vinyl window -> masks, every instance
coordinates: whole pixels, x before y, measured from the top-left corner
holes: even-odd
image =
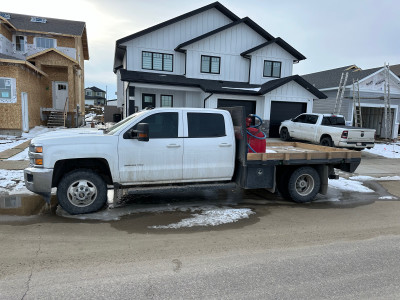
[[[142,54],[142,69],[165,71],[172,72],[173,70],[173,55],[171,54],[159,53],[143,51]]]
[[[12,98],[12,88],[11,79],[9,78],[0,78],[0,98],[2,99],[6,99],[8,100]]]
[[[38,37],[35,40],[37,49],[38,48],[54,48],[55,46],[55,40],[50,38]]]
[[[16,36],[16,51],[22,51],[22,53],[25,49],[25,40],[24,36]]]
[[[173,107],[173,96],[171,95],[161,95],[160,98],[160,107]]]
[[[264,67],[263,76],[265,77],[269,77],[280,78],[281,76],[281,65],[282,63],[277,61],[273,61],[265,60],[264,63]]]
[[[201,58],[201,72],[204,73],[220,74],[220,65],[221,59],[220,57],[208,56],[202,55]]]

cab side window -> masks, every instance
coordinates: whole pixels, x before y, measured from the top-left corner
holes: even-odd
[[[318,116],[314,115],[307,115],[306,122],[307,123],[312,124],[316,124],[318,119]]]
[[[221,137],[226,135],[225,128],[225,123],[224,118],[222,114],[210,113],[187,113],[188,123],[188,130],[189,138],[206,138]]]
[[[149,123],[149,139],[162,138],[178,138],[178,112],[168,112],[166,113],[157,113],[147,117],[138,123]],[[131,130],[137,130],[137,125],[136,124]]]
[[[301,115],[297,117],[293,120],[293,122],[304,123],[306,122],[306,115]]]

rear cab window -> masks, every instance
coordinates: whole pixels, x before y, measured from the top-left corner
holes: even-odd
[[[188,128],[188,138],[210,138],[221,137],[226,136],[226,132],[224,116],[219,113],[205,113],[187,112]]]
[[[345,125],[345,121],[344,117],[334,116],[324,116],[322,120],[321,126],[322,125],[327,125],[325,126],[336,125]]]

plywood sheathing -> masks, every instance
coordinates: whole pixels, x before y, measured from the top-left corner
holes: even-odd
[[[12,40],[12,33],[10,29],[6,27],[4,23],[1,23],[0,30],[0,34],[1,34],[7,38],[11,43]]]
[[[302,143],[296,142],[284,142],[280,143],[267,143],[266,149],[273,151],[277,153],[248,153],[247,156],[248,160],[300,160],[323,159],[332,159],[341,158],[345,159],[356,158],[360,158],[361,154],[360,152],[339,148],[326,147],[322,146]]]
[[[31,128],[42,124],[40,118],[40,107],[43,107],[46,101],[44,83],[47,77],[44,76],[39,73],[35,72],[32,68],[28,68],[27,65],[19,63],[6,63],[0,62],[0,77],[16,78],[16,89],[17,103],[0,103],[0,128],[5,129],[11,129],[22,130],[22,116],[21,95],[22,91],[28,93],[29,128]]]

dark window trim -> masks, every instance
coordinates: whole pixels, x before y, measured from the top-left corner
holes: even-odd
[[[143,106],[144,102],[144,97],[147,96],[152,96],[154,100],[153,102],[154,104],[154,109],[156,106],[156,94],[144,93],[142,93],[142,110],[145,108]]]
[[[173,95],[161,94],[160,97],[160,107],[173,107]],[[167,96],[171,97],[171,106],[162,106],[162,96]]]
[[[200,71],[201,73],[214,74],[220,74],[221,64],[221,57],[216,56],[202,55],[201,56],[200,67]],[[211,59],[213,58],[219,58],[219,66],[218,73],[211,72]],[[203,59],[202,58],[204,57],[209,57],[210,59],[209,71],[207,72],[203,72],[202,69],[202,63]]]
[[[281,77],[282,62],[280,61],[274,61],[268,60],[264,60],[263,71],[263,77],[282,78]],[[279,75],[280,76],[274,76],[272,75],[273,73],[273,63],[278,63],[280,64]],[[271,65],[271,76],[269,76],[265,75],[265,64],[266,62],[270,62],[272,63]]]
[[[169,53],[163,53],[148,51],[142,51],[142,69],[148,70],[161,71],[169,72],[173,72],[174,66],[174,55]],[[154,62],[153,55],[155,54],[161,54],[162,56],[162,70],[160,70],[154,69],[154,65],[153,60]],[[143,53],[147,52],[145,53],[150,53],[152,54],[151,59],[151,68],[145,68],[143,65]],[[172,70],[164,70],[164,55],[171,55],[172,57]]]

